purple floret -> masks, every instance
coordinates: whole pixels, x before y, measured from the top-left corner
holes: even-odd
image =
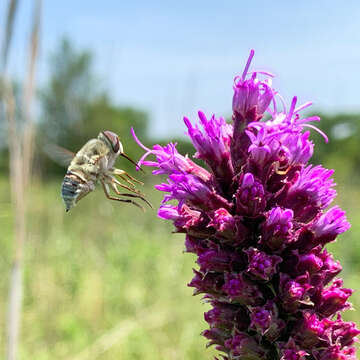
[[[316,116],[301,118],[300,112],[310,106],[310,102],[297,106],[297,98],[293,97],[288,112],[283,100],[282,109],[278,110],[277,98],[282,99],[272,87],[270,73],[248,71],[254,54],[252,50],[242,75],[235,78],[232,106],[232,124],[227,123],[223,118],[198,112],[200,126],[184,118],[188,134],[196,150],[197,163],[177,151],[176,144],[156,145],[151,149],[146,147],[133,135],[145,152],[138,165],[155,167],[153,174],[167,175],[167,180],[155,187],[166,194],[157,214],[162,218],[172,221],[177,232],[186,233],[185,249],[197,256],[193,278],[188,285],[194,288],[194,295],[202,294],[212,308],[203,315],[209,326],[202,334],[220,353],[223,360],[356,360],[354,343],[360,332],[354,323],[342,321],[341,312],[352,307],[348,300],[354,290],[343,287],[343,280],[337,277],[343,268],[325,248],[326,244],[333,241],[350,227],[344,212],[337,206],[327,209],[336,196],[331,170],[309,164],[314,149],[309,130],[319,131],[327,143],[327,136],[310,123],[321,120]],[[155,159],[147,160],[153,154]]]

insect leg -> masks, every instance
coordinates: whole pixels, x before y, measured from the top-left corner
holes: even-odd
[[[108,174],[106,174],[106,179],[108,183],[114,183],[126,189],[127,190],[142,196],[145,194],[143,194],[138,190],[134,187],[130,187],[124,184],[123,184],[117,180],[117,179],[112,176]]]
[[[101,181],[102,186],[106,197],[111,200],[119,201],[121,202],[130,203],[138,207],[142,210],[144,211],[144,208],[140,205],[136,203],[136,202],[129,199],[122,199],[115,197],[111,196],[110,194],[108,185],[103,181]]]
[[[143,196],[142,195],[137,193],[135,194],[120,193],[115,182],[111,182],[110,185],[117,195],[122,196],[129,197],[138,198],[142,200],[151,208],[152,208],[152,206],[150,202]]]
[[[113,174],[118,176],[120,178],[127,183],[131,185],[131,187],[135,188],[137,186],[134,183],[121,174],[114,172],[112,172]],[[120,171],[121,171],[123,170],[118,170]],[[115,169],[117,170],[119,169]]]
[[[130,180],[134,181],[135,182],[139,184],[144,185],[144,183],[138,180],[127,173],[123,170],[115,168],[114,169],[113,167],[112,172],[114,175],[118,175],[120,177],[125,181],[133,185],[134,185]],[[131,179],[129,180],[127,178]],[[123,176],[124,175],[126,176]]]

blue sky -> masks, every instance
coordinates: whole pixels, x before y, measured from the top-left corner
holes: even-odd
[[[206,113],[227,116],[231,113],[232,83],[234,75],[241,73],[250,49],[256,49],[252,69],[272,71],[275,75],[274,87],[280,91],[289,103],[293,95],[297,95],[301,102],[312,100],[315,108],[325,112],[342,111],[360,111],[360,97],[358,87],[360,83],[360,1],[342,1],[240,1],[127,1],[66,0],[58,1],[44,0],[41,49],[38,73],[41,82],[46,82],[49,53],[54,49],[63,35],[68,35],[78,48],[92,49],[95,55],[95,70],[102,80],[99,86],[107,88],[116,102],[120,104],[138,106],[150,113],[152,134],[159,136],[172,136],[184,133],[182,118],[184,114],[195,120],[197,110],[202,108]],[[14,43],[10,60],[12,74],[21,74],[26,63],[25,54],[32,0],[22,0],[20,4]],[[6,0],[0,1],[1,29],[3,29]]]

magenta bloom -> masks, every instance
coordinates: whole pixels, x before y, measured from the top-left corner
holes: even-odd
[[[348,300],[354,290],[343,288],[342,279],[336,277],[343,268],[323,246],[350,228],[344,213],[337,205],[327,209],[336,196],[331,170],[308,164],[314,150],[309,128],[321,133],[327,142],[327,136],[310,123],[321,120],[315,116],[301,119],[300,112],[312,103],[296,106],[297,98],[293,97],[288,112],[285,107],[279,112],[275,98],[278,94],[271,86],[271,74],[264,72],[248,72],[254,53],[252,50],[242,75],[235,78],[232,106],[232,125],[222,119],[199,112],[200,126],[184,119],[188,134],[196,150],[195,157],[204,163],[204,168],[177,152],[176,144],[156,145],[150,149],[141,144],[133,132],[136,141],[146,152],[137,165],[156,167],[153,173],[167,175],[167,180],[155,188],[166,193],[159,210],[159,217],[172,221],[177,232],[186,233],[185,250],[196,254],[198,268],[189,284],[194,290],[194,294],[201,294],[212,307],[204,316],[210,328],[202,332],[211,345],[215,345],[224,360],[356,360],[354,342],[360,332],[352,322],[343,322],[340,313],[352,306]],[[154,154],[154,161],[145,159]]]

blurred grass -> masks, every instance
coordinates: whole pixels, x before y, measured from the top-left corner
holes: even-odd
[[[194,257],[188,254],[182,255],[184,236],[171,234],[172,226],[156,217],[156,210],[149,210],[144,214],[137,208],[106,200],[100,188],[83,200],[69,214],[65,213],[59,194],[61,179],[45,184],[33,184],[31,188],[31,207],[29,223],[30,240],[27,244],[25,276],[25,290],[21,354],[21,359],[76,359],[79,353],[79,359],[197,359],[211,356],[211,350],[205,350],[205,340],[199,334],[205,327],[202,313],[206,310],[206,305],[200,303],[200,297],[192,297],[192,289],[186,286],[192,276]],[[5,310],[8,290],[8,276],[11,257],[12,221],[8,184],[6,179],[0,179],[0,244],[1,250],[0,307]],[[156,208],[160,202],[160,195],[149,186],[145,190]],[[100,345],[96,355],[91,347],[91,354],[87,355],[85,350],[104,335],[105,339]],[[0,328],[4,329],[5,324],[4,313],[0,312]],[[1,336],[1,353],[4,347],[4,336]],[[110,348],[101,350],[104,346]]]
[[[207,327],[202,317],[208,306],[201,303],[200,297],[192,297],[192,289],[186,286],[192,277],[194,258],[191,254],[183,254],[184,235],[171,234],[172,226],[157,218],[155,210],[148,210],[144,215],[137,208],[107,201],[100,188],[83,200],[69,213],[65,214],[59,194],[61,179],[44,184],[34,183],[29,191],[31,200],[29,225],[30,239],[26,246],[25,291],[23,322],[21,341],[21,359],[34,359],[38,360],[133,359],[151,360],[156,359],[210,359],[215,351],[205,348],[206,341],[198,334]],[[342,179],[338,179],[338,203],[345,209],[352,224],[350,231],[328,247],[342,263],[345,286],[357,289],[360,281],[360,226],[359,189],[343,185]],[[13,231],[8,180],[0,177],[0,240],[1,252],[0,305],[2,309],[6,308]],[[144,189],[156,209],[162,196],[149,185]],[[360,311],[348,311],[344,318],[360,323]],[[360,295],[357,291],[351,298],[356,309],[360,308]],[[5,329],[4,311],[0,312],[0,328]],[[2,331],[0,342],[0,350],[3,354],[4,335]]]

